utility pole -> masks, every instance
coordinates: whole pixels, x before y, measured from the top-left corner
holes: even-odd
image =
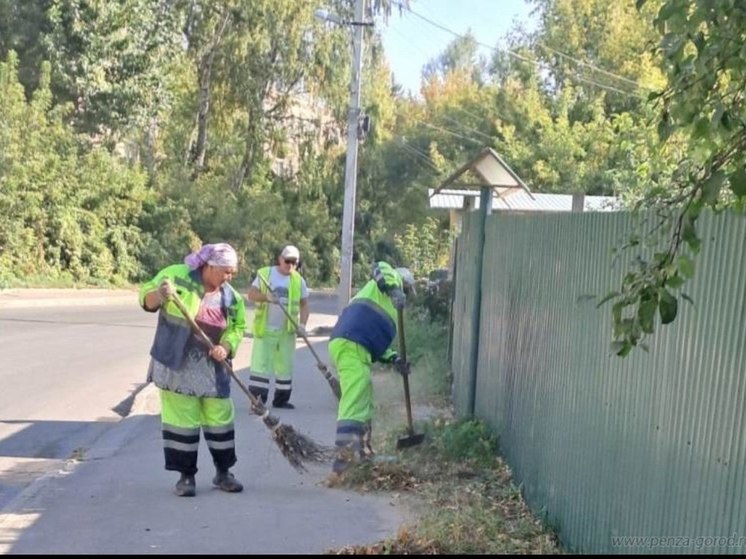
[[[338,314],[346,306],[351,297],[356,191],[358,147],[358,127],[360,114],[362,55],[363,48],[364,8],[365,0],[356,0],[353,27],[353,55],[352,72],[350,88],[350,105],[348,115],[347,148],[345,171],[345,181],[343,214],[341,238],[341,254],[340,283],[338,289]]]

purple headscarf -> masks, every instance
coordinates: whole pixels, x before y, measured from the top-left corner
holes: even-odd
[[[219,243],[215,244],[209,244],[203,245],[199,251],[192,253],[185,257],[184,262],[192,270],[198,269],[206,264],[214,266],[229,267],[236,268],[238,259],[236,251],[228,243]]]

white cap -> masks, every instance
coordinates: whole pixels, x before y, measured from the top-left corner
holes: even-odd
[[[280,256],[284,259],[294,259],[299,260],[300,256],[299,249],[295,246],[291,245],[287,245],[282,251]]]

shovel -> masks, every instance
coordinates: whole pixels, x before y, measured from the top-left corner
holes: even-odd
[[[401,449],[408,448],[417,445],[423,442],[425,434],[415,434],[413,424],[408,376],[408,374],[402,375],[404,386],[405,399],[408,423],[408,435],[404,437],[400,437],[397,441],[396,448]],[[399,344],[399,357],[406,363],[406,346],[404,330],[403,313],[402,309],[397,309]]]

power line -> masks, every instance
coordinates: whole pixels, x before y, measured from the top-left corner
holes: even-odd
[[[480,131],[465,125],[462,122],[450,117],[446,115],[441,115],[446,119],[458,125],[465,130],[467,130],[485,138],[491,141],[495,139],[494,137],[484,133]]]
[[[625,77],[618,75],[585,61],[573,57],[567,54],[547,46],[541,42],[537,42],[537,45],[546,50],[554,53],[560,56],[584,66],[591,68],[601,73],[628,83],[637,88],[640,87],[638,83]]]
[[[644,99],[644,95],[639,94],[626,91],[618,89],[612,86],[605,86],[605,88],[624,94],[637,96]],[[579,76],[575,76],[575,79],[593,85],[598,85],[593,81]]]
[[[437,170],[437,168],[433,162],[432,162],[430,154],[423,149],[417,145],[410,142],[404,136],[400,136],[396,138],[401,144],[417,154],[427,162],[432,167]]]
[[[423,55],[429,58],[430,56],[422,47],[414,42],[408,35],[401,31],[394,25],[391,23],[389,23],[389,28],[395,32],[399,36],[416,49]]]
[[[398,142],[410,156],[414,156],[417,161],[422,164],[423,162],[429,166],[428,171],[432,172],[434,171],[436,175],[442,173],[432,161],[431,161],[429,156],[425,155],[421,152],[412,146],[405,140],[401,138],[397,138]]]
[[[426,170],[430,172],[437,172],[437,168],[429,159],[424,157],[418,152],[414,150],[409,146],[405,142],[399,142],[405,153],[412,157],[419,163],[427,166]]]
[[[504,52],[523,61],[530,63],[544,70],[544,65],[540,62],[529,58],[509,49],[498,49],[495,47],[476,40],[472,35],[471,39],[478,45],[496,52]],[[399,2],[393,2],[429,24],[453,35],[459,38],[465,38],[465,35],[461,34],[426,17],[416,12],[409,7]],[[641,96],[634,92],[623,90],[585,78],[579,76],[574,74],[567,74],[571,78],[576,78],[580,81],[594,85],[602,89],[619,93],[626,95],[637,96]],[[626,78],[621,78],[628,81]],[[635,87],[638,87],[635,82]]]
[[[422,155],[427,161],[430,166],[439,173],[443,171],[433,162],[431,154],[418,146],[417,145],[407,141],[406,139],[401,140],[410,147],[411,150]]]
[[[422,15],[408,7],[406,7],[407,10],[417,17],[431,25],[434,26],[459,38],[465,38],[465,35],[456,32]],[[506,49],[506,52],[524,61],[536,64],[536,62],[527,57]],[[477,40],[472,35],[471,39],[478,45],[491,50],[497,50],[494,46],[483,43]]]
[[[485,117],[474,114],[460,106],[454,104],[454,108],[474,118],[478,119],[482,119]]]
[[[458,137],[462,139],[467,140],[478,145],[483,146],[483,142],[473,139],[475,138],[468,137],[448,129],[431,124],[420,120],[414,119],[418,123],[427,127]]]

